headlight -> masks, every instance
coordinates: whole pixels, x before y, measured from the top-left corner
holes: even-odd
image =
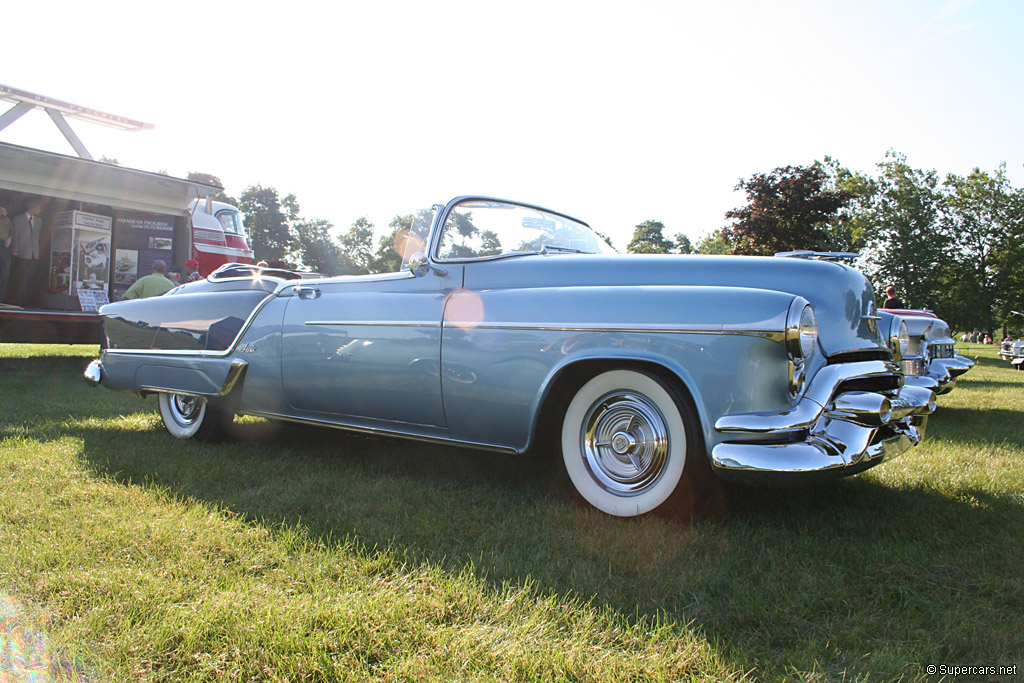
[[[814,312],[812,307],[804,298],[797,297],[791,304],[787,318],[786,333],[786,345],[788,353],[795,359],[804,359],[810,356],[817,341],[818,329]]]
[[[889,346],[895,360],[899,361],[903,358],[907,351],[910,339],[906,323],[900,316],[892,316],[890,322],[888,338]]]

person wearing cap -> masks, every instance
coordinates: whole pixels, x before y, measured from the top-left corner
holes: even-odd
[[[203,279],[199,272],[198,273],[199,263],[197,259],[190,259],[184,263],[185,273],[184,282],[194,282]]]

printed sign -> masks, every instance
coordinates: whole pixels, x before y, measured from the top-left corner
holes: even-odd
[[[97,312],[101,306],[110,302],[106,291],[101,290],[78,288],[77,293],[81,306],[81,310],[85,312]]]
[[[120,300],[127,289],[140,277],[151,273],[154,260],[163,260],[169,268],[173,265],[173,252],[175,217],[138,211],[116,211],[114,218],[114,251],[115,255],[114,278],[111,289],[111,295],[114,300]]]

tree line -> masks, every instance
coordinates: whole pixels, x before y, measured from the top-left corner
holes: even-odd
[[[745,194],[746,204],[725,213],[726,224],[703,235],[694,245],[682,231],[667,239],[663,222],[649,219],[636,225],[626,251],[635,254],[715,254],[764,255],[801,250],[860,253],[855,263],[873,283],[879,301],[886,286],[894,286],[908,307],[932,309],[957,330],[1007,334],[1024,328],[1024,283],[1024,190],[1011,186],[1004,164],[991,173],[976,168],[965,177],[912,167],[903,154],[890,150],[871,174],[851,171],[829,156],[805,166],[784,166],[740,180],[735,188]],[[394,242],[413,224],[414,215],[398,216],[380,230],[365,216],[358,218],[342,233],[326,219],[302,217],[295,194],[280,195],[275,188],[255,185],[247,187],[237,199],[221,194],[217,198],[235,204],[243,211],[256,259],[284,261],[289,267],[306,268],[328,275],[388,272],[401,268],[401,254]],[[214,175],[191,172],[189,179],[222,185]]]
[[[1024,190],[1011,186],[1004,164],[991,173],[976,168],[966,176],[914,168],[903,154],[890,150],[872,174],[851,171],[829,157],[806,166],[784,166],[740,180],[736,188],[746,195],[746,204],[726,213],[729,224],[708,233],[692,248],[681,234],[672,242],[664,238],[664,225],[654,220],[637,225],[627,251],[634,253],[678,253],[764,255],[801,250],[860,253],[854,264],[873,282],[879,302],[886,287],[894,285],[907,307],[932,309],[956,330],[1020,335],[1024,318],[1024,266]]]

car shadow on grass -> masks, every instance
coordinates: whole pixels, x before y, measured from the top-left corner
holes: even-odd
[[[742,669],[835,666],[839,670],[883,672],[883,678],[904,674],[915,661],[990,661],[1006,649],[1024,647],[1020,540],[1008,540],[1006,529],[1024,526],[1024,506],[1018,496],[953,495],[921,485],[889,485],[871,473],[821,486],[775,489],[721,486],[707,515],[692,523],[660,518],[620,520],[572,504],[552,459],[509,456],[308,427],[249,420],[238,423],[233,441],[217,444],[173,440],[160,429],[134,438],[135,452],[117,446],[121,436],[103,428],[76,430],[85,442],[84,455],[96,471],[127,485],[156,486],[183,498],[227,508],[258,525],[299,527],[328,543],[343,541],[391,554],[408,564],[428,563],[456,573],[470,571],[497,589],[506,584],[534,586],[539,592],[583,598],[628,620],[648,619],[702,630],[712,641],[723,644]],[[1001,641],[975,634],[975,623],[1015,623],[1015,630]]]

